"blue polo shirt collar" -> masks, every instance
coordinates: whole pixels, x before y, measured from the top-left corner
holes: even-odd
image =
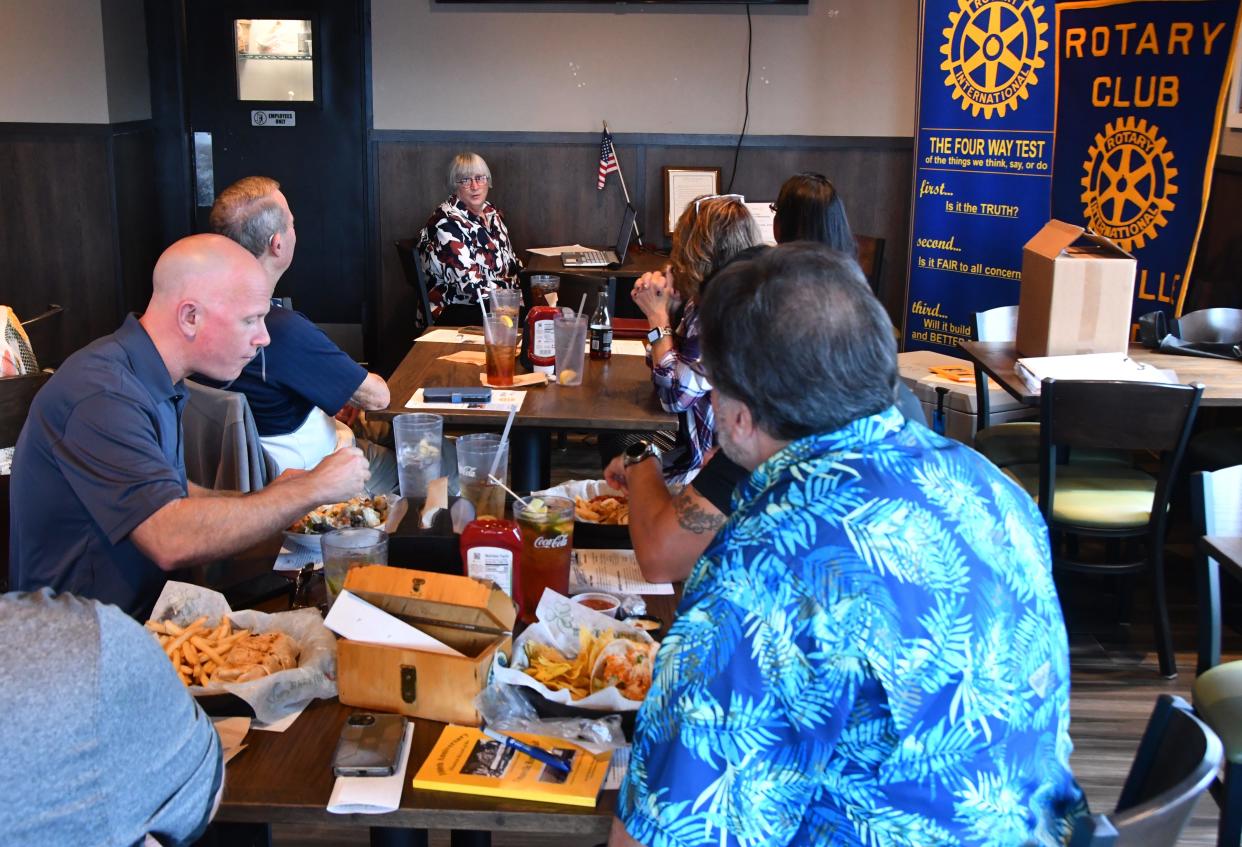
[[[128,356],[135,375],[141,384],[149,390],[154,400],[161,401],[170,401],[179,406],[188,393],[184,380],[174,384],[163,360],[149,335],[139,321],[136,314],[130,313],[113,337]]]

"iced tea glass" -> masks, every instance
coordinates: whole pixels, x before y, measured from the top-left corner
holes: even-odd
[[[485,357],[487,381],[492,386],[513,386],[517,343],[517,318],[506,315],[489,315],[485,321]]]
[[[531,303],[532,307],[543,305],[555,307],[557,305],[560,277],[556,275],[536,274],[530,277],[531,295]]]
[[[513,507],[514,517],[519,526],[523,544],[520,572],[519,586],[522,620],[527,623],[535,622],[537,607],[545,589],[549,588],[563,595],[568,595],[574,516],[574,501],[561,497],[530,497],[525,502],[516,500]]]
[[[497,317],[508,317],[512,322],[513,327],[517,327],[521,304],[521,293],[519,289],[496,288],[489,292],[490,303],[488,313]]]

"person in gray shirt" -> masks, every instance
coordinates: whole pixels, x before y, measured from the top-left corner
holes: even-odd
[[[0,596],[0,798],[0,840],[7,845],[88,844],[92,845],[189,844],[201,836],[219,800],[224,772],[220,741],[214,727],[179,680],[169,660],[151,634],[116,607],[44,589],[34,593],[11,593]]]

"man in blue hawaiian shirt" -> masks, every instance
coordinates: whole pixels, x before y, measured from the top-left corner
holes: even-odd
[[[978,454],[907,420],[891,405],[898,370],[889,319],[852,260],[819,245],[793,244],[725,269],[709,288],[702,307],[702,337],[722,450],[752,474],[734,493],[734,513],[692,571],[674,624],[657,657],[653,686],[638,716],[632,759],[613,827],[612,845],[1049,845],[1065,843],[1084,801],[1069,769],[1069,648],[1051,573],[1047,531],[1032,500]]]

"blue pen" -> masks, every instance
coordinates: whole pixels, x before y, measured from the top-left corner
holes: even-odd
[[[510,736],[498,732],[489,728],[485,728],[481,731],[488,737],[500,742],[563,773],[568,774],[571,768],[565,761],[546,751],[528,744]]]

